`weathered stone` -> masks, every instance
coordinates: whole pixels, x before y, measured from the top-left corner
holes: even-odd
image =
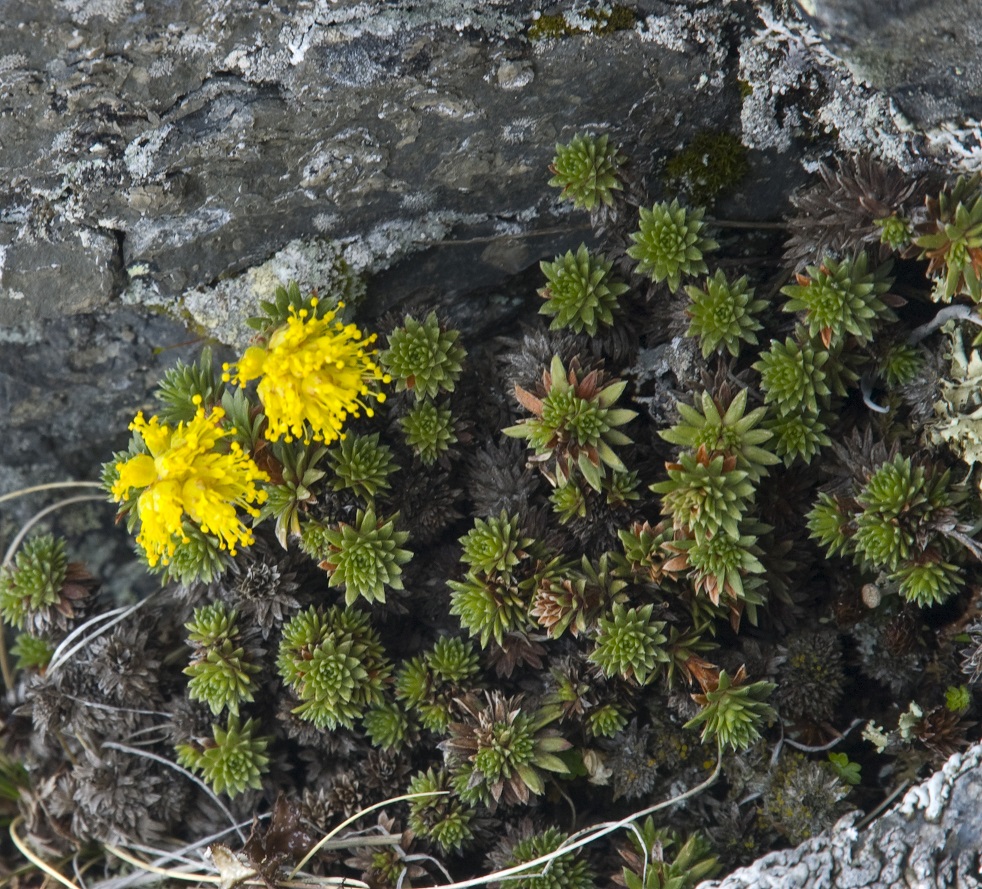
[[[747,15],[747,7],[685,14],[666,41],[663,24],[678,8],[652,0],[639,4],[637,27],[610,34],[533,42],[524,37],[536,5],[526,0],[490,3],[429,3],[408,11],[380,2],[308,2],[280,8],[243,0],[203,10],[195,3],[150,4],[126,0],[81,0],[56,7],[39,1],[10,4],[6,20],[20,23],[0,39],[0,65],[20,112],[0,120],[0,166],[12,184],[0,215],[37,232],[39,250],[52,226],[77,226],[120,244],[124,271],[165,300],[229,277],[264,261],[292,241],[318,235],[348,239],[400,222],[428,240],[459,224],[495,219],[529,226],[554,201],[543,176],[555,142],[584,128],[606,128],[647,151],[711,120],[719,126],[735,116],[735,90],[725,88],[725,61],[733,56],[723,28]],[[78,234],[68,233],[63,264],[91,282],[89,302],[66,307],[77,312],[105,302],[127,284],[115,276],[116,253],[88,250]],[[23,283],[25,317],[44,289]],[[695,107],[689,93],[702,82],[708,84]]]
[[[798,0],[798,4],[828,43],[858,77],[893,97],[905,115],[921,130],[931,129],[943,123],[982,119],[982,19],[961,0]]]
[[[982,872],[979,868],[979,813],[982,808],[982,745],[977,745],[965,753],[952,756],[945,766],[924,782],[908,791],[900,803],[865,827],[857,812],[843,818],[831,832],[808,840],[797,847],[767,854],[750,866],[738,870],[721,880],[702,882],[697,889],[896,889],[901,886],[913,889],[939,889],[943,887],[982,887]]]
[[[39,321],[92,311],[105,305],[118,285],[119,261],[118,244],[111,234],[87,227],[59,226],[57,231],[50,231],[41,236],[24,230],[18,225],[0,224],[0,342],[25,336]]]

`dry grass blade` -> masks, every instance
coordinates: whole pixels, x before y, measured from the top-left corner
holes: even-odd
[[[384,807],[390,804],[408,800],[418,799],[440,795],[447,795],[448,791],[431,791],[418,793],[407,794],[387,799],[359,811],[338,825],[314,845],[290,873],[290,879],[294,878],[297,874],[318,851],[323,848],[346,827],[355,822],[366,814]]]
[[[17,828],[23,821],[23,816],[18,816],[10,823],[9,832],[11,840],[24,857],[48,876],[70,889],[81,889],[78,885],[63,875],[42,859],[35,854],[17,832]]]
[[[34,514],[21,528],[8,547],[3,559],[3,565],[9,565],[17,550],[32,527],[49,514],[63,507],[81,502],[96,501],[104,502],[105,498],[101,496],[91,495],[80,495],[75,497],[66,498],[48,506]]]
[[[4,495],[0,495],[0,503],[15,499],[18,497],[49,490],[57,490],[66,488],[79,487],[102,489],[103,485],[99,482],[73,481],[69,480],[67,481],[48,483],[22,488]]]
[[[57,669],[77,652],[150,601],[152,595],[132,605],[120,607],[94,616],[71,632],[56,648],[47,669],[47,675],[52,676]],[[67,646],[90,627],[108,618],[113,618],[89,636],[85,637],[70,649],[65,650]]]

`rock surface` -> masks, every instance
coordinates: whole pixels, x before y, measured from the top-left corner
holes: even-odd
[[[974,121],[977,128],[982,115],[982,57],[977,50],[982,43],[982,19],[959,0],[798,0],[798,4],[831,47],[861,79],[890,94],[906,116],[920,129],[928,130],[945,123]]]
[[[829,833],[811,839],[795,848],[767,854],[750,866],[739,869],[722,880],[702,882],[697,889],[883,889],[933,889],[956,886],[962,889],[982,886],[982,868],[980,864],[979,813],[982,806],[982,744],[962,754],[956,754],[928,780],[908,791],[899,804],[864,828],[860,828],[857,813],[846,817]]]

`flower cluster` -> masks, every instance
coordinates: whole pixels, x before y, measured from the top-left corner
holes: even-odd
[[[309,309],[291,307],[286,323],[274,331],[266,344],[250,346],[234,367],[226,364],[223,379],[243,385],[258,378],[257,392],[268,422],[265,435],[271,442],[281,438],[330,443],[340,437],[349,418],[359,416],[363,412],[370,417],[374,412],[366,400],[385,401],[385,394],[377,390],[378,383],[388,383],[392,378],[373,361],[374,351],[370,349],[376,338],[374,334],[366,338],[355,324],[335,320],[343,304],[322,314],[317,309],[319,302],[314,298]]]
[[[223,408],[214,407],[208,415],[200,406],[193,420],[173,427],[163,424],[156,416],[147,421],[141,411],[129,428],[135,433],[134,455],[117,461],[112,468],[111,496],[115,502],[123,504],[121,512],[138,520],[137,542],[145,553],[149,567],[167,566],[181,545],[191,543],[191,534],[198,531],[209,544],[234,556],[238,547],[253,544],[253,533],[244,523],[238,509],[255,519],[266,496],[256,483],[270,480],[236,441],[226,442],[231,434],[222,428]]]

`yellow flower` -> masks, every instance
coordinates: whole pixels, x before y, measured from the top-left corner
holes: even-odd
[[[257,391],[268,421],[266,438],[274,442],[282,436],[288,442],[296,438],[329,443],[341,437],[344,424],[349,416],[358,417],[362,409],[369,418],[375,413],[365,402],[369,397],[383,403],[385,395],[374,388],[377,382],[389,383],[391,379],[372,359],[376,351],[367,349],[377,339],[374,334],[365,339],[355,325],[335,321],[337,310],[331,310],[318,317],[314,311],[291,308],[288,320],[273,333],[266,346],[250,346],[237,364],[234,376],[226,364],[223,379],[243,385],[261,376]]]
[[[185,518],[216,539],[219,547],[235,555],[237,545],[250,546],[254,541],[252,531],[244,525],[235,507],[240,507],[250,516],[257,517],[260,511],[251,504],[264,502],[267,494],[256,487],[256,482],[270,480],[235,441],[225,450],[221,443],[230,434],[219,426],[225,412],[216,406],[207,417],[200,407],[195,418],[174,428],[161,423],[156,416],[147,421],[141,411],[129,428],[141,437],[149,453],[135,456],[116,465],[117,477],[110,490],[115,502],[128,501],[136,490],[140,491],[135,505],[141,526],[136,541],[145,551],[149,565],[168,564],[178,545],[190,543],[184,528]]]

